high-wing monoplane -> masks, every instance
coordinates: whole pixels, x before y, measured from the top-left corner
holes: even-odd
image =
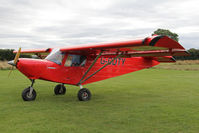
[[[163,62],[175,62],[175,59],[171,56],[184,56],[188,54],[184,48],[177,42],[166,36],[161,36],[156,35],[142,39],[132,40],[123,42],[109,43],[86,45],[76,45],[58,48],[52,48],[29,50],[21,50],[21,48],[17,51],[13,51],[16,53],[15,60],[7,62],[15,67],[22,73],[31,80],[31,85],[22,91],[22,97],[24,101],[29,101],[35,100],[36,96],[36,92],[33,86],[36,79],[45,80],[60,83],[54,87],[54,91],[55,95],[62,95],[66,93],[66,88],[64,84],[79,86],[80,88],[77,95],[80,101],[85,101],[90,100],[91,96],[91,92],[86,88],[83,87],[83,85],[94,82],[118,76],[151,67],[155,66]],[[37,55],[41,59],[19,58],[20,54],[33,54]]]

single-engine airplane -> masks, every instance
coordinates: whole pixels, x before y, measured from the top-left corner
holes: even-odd
[[[11,65],[16,66],[16,68],[28,78],[31,80],[31,85],[22,91],[22,97],[24,101],[30,101],[35,100],[36,96],[36,92],[33,87],[36,79],[44,80],[61,83],[55,86],[54,91],[55,95],[62,95],[66,93],[66,89],[64,84],[68,84],[78,86],[80,87],[77,96],[80,101],[85,101],[90,100],[91,96],[91,92],[86,88],[83,87],[83,85],[94,82],[118,76],[132,72],[155,66],[162,62],[175,62],[175,59],[171,56],[182,56],[189,55],[183,47],[177,42],[166,36],[155,35],[147,38],[121,42],[111,43],[107,43],[91,45],[82,45],[66,47],[58,48],[52,48],[32,50],[21,50],[20,47],[18,51],[14,51],[16,55],[14,60],[7,62]],[[40,59],[20,58],[19,59],[20,53],[29,54],[34,54],[41,58]]]

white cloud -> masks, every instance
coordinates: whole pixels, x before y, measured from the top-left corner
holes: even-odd
[[[23,48],[40,48],[62,46],[79,44],[90,43],[94,43],[116,41],[130,39],[134,39],[143,36],[149,36],[152,32],[158,28],[163,28],[168,29],[180,35],[180,43],[187,48],[196,47],[194,48],[199,48],[198,42],[199,20],[199,10],[197,6],[199,3],[197,0],[169,0],[165,1],[153,0],[150,1],[146,0],[100,0],[96,1],[92,0],[69,0],[16,0],[2,0],[0,3],[0,48],[18,48],[20,45]]]

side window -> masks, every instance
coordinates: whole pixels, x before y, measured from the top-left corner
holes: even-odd
[[[69,54],[64,65],[65,66],[69,66],[67,67],[72,66],[85,66],[86,60],[86,56],[82,55],[79,55]]]
[[[72,56],[70,55],[69,54],[64,65],[65,66],[71,66],[72,64]]]

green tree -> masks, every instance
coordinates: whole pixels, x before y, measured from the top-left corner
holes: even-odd
[[[12,49],[0,49],[0,60],[10,60],[14,59],[15,54],[14,56],[13,52],[15,50]]]
[[[154,32],[152,35],[156,34],[159,35],[165,35],[173,39],[174,41],[175,39],[178,43],[179,40],[179,38],[178,34],[174,33],[169,30],[165,29],[158,29],[155,31]]]
[[[13,54],[14,49],[0,49],[0,60],[9,60],[7,61],[12,60],[13,60],[15,56],[14,52]],[[31,58],[31,55],[20,55],[21,58]]]

